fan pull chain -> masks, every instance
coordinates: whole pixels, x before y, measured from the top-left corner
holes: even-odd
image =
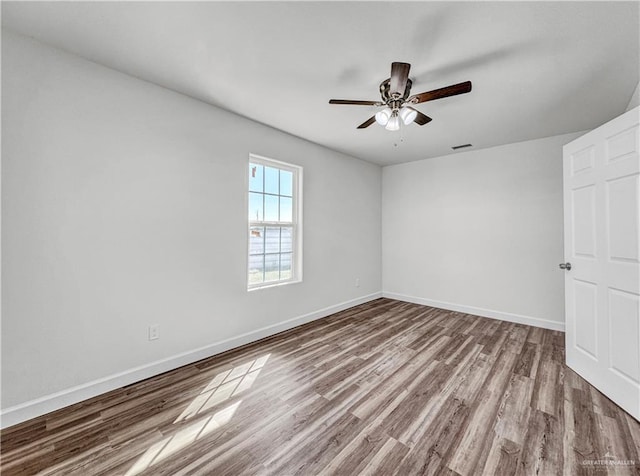
[[[394,147],[398,147],[399,143],[403,143],[404,141],[403,130],[405,126],[403,122],[401,120],[400,125],[400,126],[398,130],[399,140],[395,142],[394,143]]]

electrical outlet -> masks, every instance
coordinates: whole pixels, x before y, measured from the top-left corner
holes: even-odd
[[[356,278],[355,281],[355,287],[360,287],[360,278]]]
[[[153,324],[149,326],[148,331],[148,337],[149,341],[159,339],[159,324]]]

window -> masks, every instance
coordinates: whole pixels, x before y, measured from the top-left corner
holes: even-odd
[[[252,289],[286,283],[297,282],[301,280],[301,190],[302,169],[300,167],[252,155],[249,163],[248,196],[249,249],[248,254],[248,289]]]

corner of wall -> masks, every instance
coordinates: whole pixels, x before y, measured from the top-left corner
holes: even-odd
[[[625,112],[627,112],[636,107],[640,105],[640,81],[639,81],[635,89],[625,110]]]

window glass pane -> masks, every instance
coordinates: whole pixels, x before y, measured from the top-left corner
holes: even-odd
[[[266,227],[265,250],[266,253],[280,253],[280,228],[272,227]]]
[[[264,227],[251,227],[250,232],[250,251],[249,251],[251,255],[259,254],[263,254],[264,250],[265,232]]]
[[[298,276],[293,270],[294,261],[297,268],[301,263],[301,257],[293,256],[298,251],[297,242],[296,224],[294,220],[294,207],[298,207],[298,195],[298,190],[293,189],[300,178],[297,167],[285,165],[283,170],[278,162],[265,159],[249,158],[248,192],[249,241],[248,264],[248,289],[259,288],[285,282],[290,282]]]
[[[284,253],[280,255],[280,279],[284,280],[285,279],[291,279],[292,275],[292,253]]]
[[[292,198],[280,197],[280,221],[285,222],[292,222],[292,214],[293,216],[292,209],[293,205]]]
[[[264,259],[264,255],[256,255],[254,256],[249,256],[249,273],[248,280],[249,284],[257,284],[263,282]]]
[[[281,247],[280,252],[292,252],[293,230],[291,227],[282,227],[281,230]]]
[[[292,196],[293,180],[293,173],[289,171],[280,170],[280,195]]]
[[[263,220],[263,195],[259,193],[249,192],[249,221],[259,221]]]
[[[265,193],[278,194],[279,192],[279,169],[274,168],[270,167],[264,167],[265,179]]]
[[[278,196],[264,195],[265,203],[265,212],[264,221],[278,221]]]
[[[250,164],[249,177],[249,190],[256,192],[263,192],[263,172],[264,166],[257,164]]]
[[[279,254],[273,254],[271,255],[265,255],[265,273],[264,282],[275,281],[279,280]]]

